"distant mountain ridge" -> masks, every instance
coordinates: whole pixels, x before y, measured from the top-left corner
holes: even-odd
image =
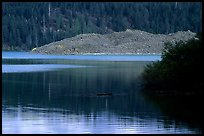
[[[194,33],[190,31],[179,31],[175,33],[167,34],[154,34],[138,30],[133,30],[127,29],[126,31],[116,32],[114,32],[110,34],[103,34],[105,35],[92,33],[84,34],[80,34],[76,36],[69,38],[64,39],[56,42],[53,42],[37,48],[34,48],[31,52],[35,53],[46,54],[160,54],[162,51],[165,42],[169,42],[174,43],[180,41],[186,41],[196,36],[196,33]]]

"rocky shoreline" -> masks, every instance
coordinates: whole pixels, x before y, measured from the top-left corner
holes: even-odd
[[[154,54],[156,55],[161,54],[164,46],[164,43],[167,42],[174,43],[180,41],[186,41],[196,36],[196,33],[194,33],[190,31],[179,31],[175,33],[169,34],[154,34],[138,30],[133,30],[127,29],[126,31],[118,32],[114,32],[110,34],[103,34],[105,35],[92,33],[86,34],[81,34],[74,37],[64,39],[60,41],[54,42],[37,48],[33,48],[31,52],[35,53],[44,54],[61,54],[78,55],[82,54],[91,55],[110,55],[108,54],[115,55],[119,55],[123,54],[127,55],[146,54]]]

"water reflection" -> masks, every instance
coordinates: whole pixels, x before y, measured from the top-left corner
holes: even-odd
[[[111,112],[100,112],[96,113],[94,112],[90,114],[86,115],[84,113],[78,114],[74,114],[68,111],[66,112],[53,112],[55,111],[50,112],[46,111],[46,113],[41,111],[26,110],[18,107],[17,115],[13,117],[9,117],[10,114],[3,113],[4,119],[3,121],[7,122],[11,121],[13,122],[12,127],[10,125],[7,129],[6,123],[4,126],[3,132],[18,133],[114,133],[170,133],[194,133],[194,131],[190,131],[186,128],[181,126],[176,126],[173,122],[173,125],[169,127],[165,128],[163,122],[158,122],[157,119],[143,119],[139,118],[135,115],[134,117],[123,118],[118,115]],[[9,128],[13,128],[10,131]]]
[[[64,99],[69,97],[72,99],[76,97],[76,99],[84,98],[85,99],[95,99],[92,97],[97,97],[97,92],[112,92],[114,98],[118,98],[121,96],[125,98],[127,95],[132,93],[135,89],[139,89],[139,85],[140,80],[136,80],[140,72],[139,69],[136,72],[132,69],[126,69],[120,68],[116,69],[117,62],[115,65],[112,65],[105,68],[103,67],[92,68],[70,69],[62,70],[47,72],[25,73],[4,73],[2,76],[3,82],[2,80],[3,86],[3,95],[12,99],[18,99],[14,96],[19,96],[20,102],[28,101],[24,102],[28,104],[33,104],[37,97],[37,102],[44,101],[52,101],[56,100],[58,101],[62,100],[63,104]],[[144,63],[142,63],[140,67],[143,67]],[[16,101],[12,103],[17,104]],[[62,105],[61,103],[58,105]]]
[[[184,123],[173,119],[166,115],[163,115],[159,108],[156,108],[154,104],[149,102],[140,92],[140,75],[144,67],[148,62],[100,62],[94,61],[89,62],[73,61],[67,61],[65,63],[83,65],[93,65],[96,67],[89,67],[73,69],[59,69],[55,71],[46,71],[31,73],[3,73],[2,76],[2,95],[3,100],[2,109],[2,129],[3,133],[201,133],[199,129],[195,128],[190,128]],[[97,96],[97,92],[112,92],[113,96]],[[55,60],[45,62],[48,63],[57,62],[57,64],[63,64],[65,60],[56,61]],[[37,63],[37,61],[26,61],[28,63]]]
[[[26,64],[22,65],[13,65],[3,64],[2,67],[2,73],[15,73],[19,72],[17,73],[24,72],[32,72],[45,71],[49,71],[59,69],[75,68],[79,68],[90,67],[92,66],[88,66],[74,65],[70,65],[54,64],[33,64],[27,65],[29,64],[25,65]]]

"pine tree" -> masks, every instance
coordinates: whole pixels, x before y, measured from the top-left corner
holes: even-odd
[[[133,29],[137,29],[153,33],[172,33],[181,30],[190,30],[194,32],[202,32],[202,2],[195,2],[191,3],[185,2],[136,2],[100,2],[102,3],[94,2],[86,2],[88,3],[80,2],[34,2],[36,3],[28,2],[2,2],[2,44],[5,45],[21,47],[22,44],[26,49],[30,49],[32,47],[38,47],[51,42],[59,40],[59,39],[71,37],[83,33],[107,33],[107,30],[116,31],[122,31],[128,28]],[[31,34],[31,36],[27,35]]]

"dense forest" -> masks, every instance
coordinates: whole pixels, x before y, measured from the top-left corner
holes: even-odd
[[[202,2],[2,2],[2,40],[3,50],[30,50],[35,47],[39,47],[45,44],[75,36],[75,35],[85,33],[99,33],[101,34],[110,33],[114,31],[123,31],[127,29],[136,29],[154,33],[161,33],[165,34],[179,31],[190,30],[194,32],[201,32],[202,28]]]

